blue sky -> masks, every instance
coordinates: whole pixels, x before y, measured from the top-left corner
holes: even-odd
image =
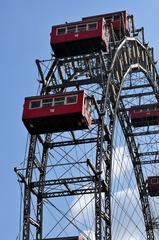
[[[23,100],[25,96],[35,95],[38,87],[37,78],[37,71],[35,63],[35,59],[46,59],[50,57],[51,50],[49,41],[51,26],[57,24],[79,20],[85,16],[93,15],[123,10],[127,10],[129,14],[134,14],[135,26],[138,27],[144,26],[145,30],[145,38],[155,50],[156,61],[159,59],[159,52],[158,48],[159,42],[159,32],[158,28],[159,14],[159,4],[158,0],[105,0],[82,0],[80,1],[72,0],[0,0],[0,66],[1,72],[0,76],[1,88],[1,116],[0,120],[1,132],[1,139],[0,143],[1,155],[0,159],[1,164],[0,173],[1,178],[0,185],[1,192],[0,201],[1,216],[0,219],[1,239],[6,240],[16,239],[18,231],[20,192],[13,169],[23,161],[27,136],[27,132],[21,121],[21,116],[23,104]]]

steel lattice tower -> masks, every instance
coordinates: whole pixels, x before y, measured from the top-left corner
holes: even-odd
[[[159,77],[156,68],[152,49],[145,43],[143,28],[135,31],[132,18],[131,35],[126,35],[121,41],[116,41],[112,28],[111,31],[111,49],[109,54],[101,52],[60,59],[53,57],[49,60],[44,61],[36,60],[40,81],[41,90],[40,94],[43,95],[85,89],[91,97],[93,107],[92,111],[93,121],[93,126],[91,130],[85,130],[65,132],[56,134],[51,134],[31,135],[25,168],[16,168],[15,171],[23,184],[24,190],[24,198],[23,227],[22,240],[27,240],[34,239],[39,240],[56,238],[64,235],[67,227],[71,233],[75,228],[78,233],[72,235],[78,235],[82,234],[86,237],[90,236],[79,221],[78,216],[83,213],[89,215],[84,211],[89,204],[93,204],[94,208],[93,214],[94,218],[89,220],[96,240],[112,240],[111,200],[113,145],[116,122],[118,120],[126,140],[127,145],[131,159],[137,184],[145,228],[147,240],[155,240],[154,223],[151,212],[149,202],[142,166],[146,164],[157,163],[155,157],[157,153],[157,149],[145,152],[143,148],[139,148],[143,136],[148,139],[145,144],[149,144],[151,136],[159,133],[159,129],[144,128],[142,131],[135,131],[132,127],[129,115],[129,110],[131,106],[143,101],[153,102],[157,103],[158,99]],[[74,210],[79,199],[86,195],[85,204],[78,213]],[[53,208],[53,224],[47,216],[43,208],[49,209]],[[63,209],[62,198],[65,198],[67,207]],[[74,215],[68,212],[71,208],[75,211]],[[142,38],[139,40],[137,35],[142,33]],[[56,231],[57,224],[62,231]],[[144,80],[138,81],[140,75]],[[148,161],[146,156],[152,156]],[[48,230],[51,224],[53,226],[51,230]],[[65,221],[61,226],[61,219]]]

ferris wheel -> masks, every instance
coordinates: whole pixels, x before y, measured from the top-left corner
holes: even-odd
[[[126,11],[122,11],[83,18],[80,22],[66,23],[52,27],[50,44],[54,53],[50,60],[36,60],[39,76],[40,90],[38,96],[25,97],[22,120],[28,132],[29,132],[24,162],[15,170],[22,190],[21,225],[17,240],[103,240],[158,240],[159,221],[158,217],[159,203],[159,161],[158,157],[159,143],[159,78],[154,58],[153,49],[149,47],[144,38],[144,28],[135,29],[134,25],[133,16],[128,15]]]

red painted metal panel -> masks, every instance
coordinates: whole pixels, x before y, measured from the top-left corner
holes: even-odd
[[[148,176],[147,182],[147,186],[148,192],[150,196],[159,196],[159,176],[150,176],[149,178]]]
[[[76,130],[87,129],[91,127],[91,113],[87,109],[88,97],[84,91],[77,92],[67,93],[55,95],[43,96],[29,97],[25,99],[23,114],[22,119],[28,131],[32,134],[38,134],[52,132],[69,131]],[[54,100],[55,104],[59,98],[63,98],[62,105],[56,105],[48,106],[44,105],[44,101],[51,100],[52,105]],[[65,101],[70,97],[76,97],[76,102],[71,103]],[[38,106],[31,108],[31,104],[36,102],[40,102]]]
[[[103,27],[104,21],[103,19],[99,19],[95,21],[86,21],[76,22],[71,24],[59,25],[53,26],[52,29],[50,41],[51,46],[54,52],[57,57],[66,57],[79,55],[84,54],[88,54],[94,52],[99,52],[100,50],[107,51],[108,51],[109,47],[108,48],[109,42],[109,36],[107,31]],[[97,28],[93,29],[89,29],[89,24],[94,24],[92,23],[97,23]],[[78,31],[80,26],[83,26],[81,25],[86,25],[86,29],[81,31]],[[60,34],[57,34],[57,33],[59,29],[64,29],[64,33]],[[69,27],[75,28],[74,32],[69,32],[68,29]]]
[[[62,25],[54,26],[52,27],[51,38],[51,45],[54,44],[58,43],[67,42],[77,41],[90,38],[102,37],[102,19],[98,20],[98,28],[94,30],[92,30],[81,32],[69,33],[62,35],[57,35],[57,29],[60,27],[69,26],[66,24],[67,25]],[[77,25],[77,23],[72,23],[71,27],[72,26]],[[79,22],[85,24],[89,22]]]
[[[98,15],[86,17],[82,18],[83,21],[95,20],[96,19],[105,18],[107,23],[109,24],[111,22],[113,26],[114,29],[119,29],[121,28],[123,24],[122,25],[121,19],[117,20],[115,20],[115,16],[118,16],[116,15],[120,16],[120,18],[123,16],[125,26],[126,30],[130,31],[129,30],[129,24],[128,15],[126,11],[121,11],[119,12],[115,12],[109,13]],[[110,18],[111,20],[108,19]],[[114,21],[113,19],[114,17]]]
[[[155,110],[157,111],[152,111],[138,112],[132,112],[131,115],[131,119],[143,118],[147,118],[156,116],[159,117],[159,110]]]
[[[131,122],[134,127],[139,127],[151,125],[158,125],[159,123],[159,109],[157,105],[155,104],[151,104],[153,105],[147,105],[132,107],[130,111]]]
[[[83,106],[83,97],[84,92],[80,92],[79,94],[74,94],[78,96],[78,100],[76,104],[65,105],[48,107],[43,108],[31,109],[29,107],[30,103],[32,100],[41,99],[48,99],[57,98],[54,96],[47,96],[40,98],[35,97],[27,99],[26,100],[24,105],[24,109],[23,118],[27,119],[28,118],[45,117],[58,115],[62,115],[70,113],[78,112],[82,112]],[[62,97],[67,95],[58,95],[58,97]]]

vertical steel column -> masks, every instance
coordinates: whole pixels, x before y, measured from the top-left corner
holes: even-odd
[[[98,176],[95,183],[95,211],[96,225],[95,234],[96,240],[101,240],[102,238],[102,208],[101,203],[102,199],[101,192],[101,166],[103,158],[103,147],[102,149],[103,144],[104,132],[103,133],[104,125],[104,120],[102,116],[102,120],[101,118],[98,125],[98,135],[97,144],[96,161],[96,171],[97,169]]]
[[[110,196],[107,192],[105,198],[108,201],[105,201],[105,206],[101,206],[102,200],[102,193],[101,195],[102,183],[101,175],[102,169],[102,163],[106,163],[106,161],[104,161],[105,152],[104,145],[105,132],[104,128],[105,124],[105,115],[107,103],[107,99],[109,92],[109,80],[107,79],[103,80],[103,73],[104,71],[106,75],[106,67],[103,59],[101,55],[101,77],[103,85],[102,88],[103,86],[102,92],[103,90],[102,97],[100,107],[100,114],[98,126],[97,144],[96,161],[96,169],[98,174],[98,178],[96,179],[95,188],[96,189],[95,198],[96,227],[95,231],[96,235],[96,240],[109,239],[111,239],[111,229],[110,220],[111,216],[110,211]],[[106,165],[106,174],[105,179],[108,186],[108,188],[110,188],[111,182],[110,174],[111,172],[108,165],[107,167]],[[107,215],[108,217],[110,219],[107,219]]]
[[[38,196],[37,201],[37,222],[39,226],[39,228],[36,228],[36,240],[41,240],[42,238],[42,232],[43,214],[43,200],[42,195],[44,192],[44,186],[43,182],[45,181],[46,169],[48,157],[49,144],[51,140],[51,134],[47,134],[45,140],[43,148],[43,153],[41,163],[41,168],[39,180]]]
[[[33,167],[34,161],[35,152],[36,146],[37,137],[36,135],[32,135],[30,140],[30,144],[28,156],[27,168],[26,169],[26,180],[27,184],[25,184],[24,195],[24,208],[23,231],[23,240],[29,240],[30,232],[30,203],[31,197],[30,186],[29,186],[31,182],[32,178]]]

